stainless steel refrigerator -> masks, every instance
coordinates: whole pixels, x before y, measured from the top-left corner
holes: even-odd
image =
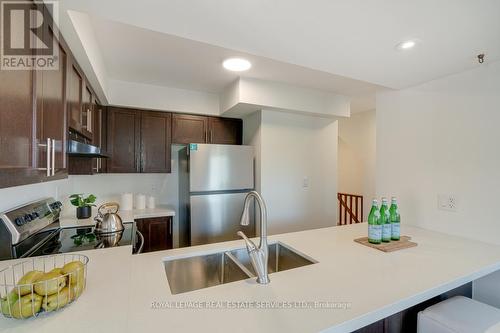
[[[236,231],[242,230],[250,237],[255,236],[255,223],[254,214],[252,214],[250,226],[242,227],[239,223],[245,197],[248,192],[254,189],[254,151],[252,146],[232,145],[190,144],[179,151],[179,243],[180,247],[197,245],[237,239]]]

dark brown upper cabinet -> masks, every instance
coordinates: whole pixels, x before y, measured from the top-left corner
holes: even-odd
[[[107,147],[107,108],[99,103],[99,102],[94,96],[92,99],[92,140],[87,140],[91,144],[100,148],[102,152],[106,153]],[[70,156],[68,166],[68,174],[73,175],[90,175],[103,173],[107,173],[107,158],[95,157],[91,158],[87,157],[80,157]],[[78,140],[82,138],[74,138]]]
[[[115,107],[108,107],[108,128],[107,132],[108,143],[108,147],[107,151],[110,156],[107,167],[108,172],[113,173],[133,173],[140,172],[140,124],[141,118],[140,113],[135,110]]]
[[[209,120],[208,143],[217,144],[229,144],[238,145],[242,144],[242,120],[240,119],[226,118],[210,117]]]
[[[0,188],[34,183],[63,178],[67,176],[65,147],[66,135],[66,96],[68,49],[62,38],[56,39],[52,26],[43,25],[43,33],[54,45],[59,52],[59,68],[55,70],[30,70],[0,71],[0,98],[1,102],[0,121]]]
[[[37,160],[37,168],[42,171],[45,170],[48,177],[52,177],[67,174],[67,166],[66,143],[67,138],[66,113],[66,94],[67,82],[66,78],[68,57],[65,45],[57,40],[54,35],[52,28],[48,27],[44,33],[48,34],[50,39],[54,44],[54,48],[58,47],[59,66],[58,70],[44,70],[36,71],[36,107],[37,111],[36,116],[37,121],[36,128],[36,140],[35,145]],[[46,152],[49,147],[52,151]]]
[[[189,115],[183,114],[173,114],[172,119],[172,142],[178,144],[201,143],[208,143],[208,117],[204,116]]]
[[[177,144],[200,143],[227,144],[242,144],[242,121],[239,119],[214,117],[180,114],[173,114],[172,121],[172,142]]]
[[[112,107],[108,107],[108,124],[107,128],[108,134],[108,139],[107,150],[110,158],[107,162],[107,172],[112,173],[171,173],[171,122],[172,114],[165,112],[158,112]]]
[[[0,120],[0,188],[34,183],[66,177],[72,164],[80,168],[84,166],[93,170],[91,163],[81,163],[66,155],[66,143],[69,136],[90,143],[99,125],[98,121],[103,122],[100,126],[106,128],[106,108],[99,109],[92,89],[61,34],[44,5],[36,3],[35,6],[45,11],[44,20],[47,24],[42,25],[44,36],[43,40],[53,42],[54,48],[57,52],[59,68],[54,70],[28,70],[0,71],[0,99],[1,103]],[[106,147],[106,133],[99,132],[95,141]],[[96,168],[100,171],[106,168],[101,162]],[[41,51],[33,51],[34,56]],[[99,120],[94,117],[98,115]]]
[[[94,131],[93,124],[94,126],[93,117],[93,95],[89,86],[85,83],[85,88],[83,89],[81,117],[81,131],[83,135],[92,140]]]
[[[0,187],[6,187],[30,183],[32,178],[36,177],[33,166],[33,146],[34,136],[33,129],[34,125],[33,108],[33,72],[29,70],[18,70],[12,71],[0,70],[0,97],[1,101],[0,122]]]
[[[172,116],[170,113],[162,112],[153,112],[141,111],[141,164],[140,171],[146,173],[171,173],[171,120]]]
[[[83,134],[82,131],[82,97],[83,79],[80,71],[76,68],[76,64],[72,63],[68,71],[68,84],[67,99],[68,107],[69,127],[78,132]]]

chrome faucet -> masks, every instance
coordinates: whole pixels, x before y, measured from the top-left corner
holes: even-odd
[[[260,242],[258,248],[241,230],[236,233],[245,241],[248,253],[250,257],[252,265],[258,277],[257,282],[261,284],[268,284],[270,281],[268,274],[268,255],[267,232],[267,215],[266,206],[263,199],[257,191],[252,191],[247,194],[244,203],[244,207],[240,222],[243,227],[249,225],[249,211],[251,199],[254,198],[258,204],[260,209]]]

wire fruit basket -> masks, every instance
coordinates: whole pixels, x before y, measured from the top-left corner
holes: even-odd
[[[86,283],[87,265],[89,260],[87,256],[76,254],[62,254],[32,258],[0,270],[0,298],[1,312],[4,317],[19,319],[24,319],[37,316],[41,314],[56,311],[73,302],[83,293]]]

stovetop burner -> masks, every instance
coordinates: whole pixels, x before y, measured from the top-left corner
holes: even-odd
[[[125,230],[117,233],[99,234],[94,232],[94,228],[90,227],[77,227],[60,229],[52,238],[36,251],[29,256],[49,255],[52,254],[73,252],[112,247],[128,245],[132,245],[133,223],[124,223]]]

